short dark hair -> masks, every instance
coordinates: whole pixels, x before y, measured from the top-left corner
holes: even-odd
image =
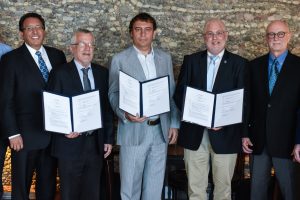
[[[156,21],[150,14],[143,12],[138,14],[130,21],[129,27],[129,31],[131,34],[133,27],[134,23],[139,20],[141,21],[148,22],[152,23],[153,25],[153,29],[156,30],[157,26]]]
[[[27,13],[22,16],[19,21],[19,31],[23,32],[24,29],[23,25],[24,21],[28,18],[35,18],[39,19],[42,24],[43,27],[42,27],[45,31],[45,21],[42,16],[36,13],[30,12],[31,13]]]

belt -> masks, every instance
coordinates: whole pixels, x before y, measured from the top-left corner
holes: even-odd
[[[149,126],[154,126],[160,124],[160,118],[159,118],[155,120],[148,120],[147,123]]]

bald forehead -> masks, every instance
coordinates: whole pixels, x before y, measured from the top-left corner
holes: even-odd
[[[225,30],[226,27],[225,26],[224,22],[222,20],[218,19],[211,19],[207,21],[206,22],[204,28],[204,32],[206,32],[210,27],[214,26],[218,26],[220,29]]]
[[[272,21],[267,27],[266,31],[268,32],[272,32],[273,30],[277,30],[277,29],[282,31],[289,32],[289,28],[287,23],[285,21],[279,20],[274,20],[276,21]]]

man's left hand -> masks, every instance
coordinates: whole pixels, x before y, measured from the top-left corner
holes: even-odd
[[[178,129],[174,128],[170,128],[169,131],[169,135],[168,136],[169,140],[169,144],[175,144],[177,141],[178,133]]]
[[[112,150],[112,145],[110,144],[104,144],[104,158],[107,158],[110,154]]]
[[[292,154],[294,157],[294,161],[295,161],[299,163],[300,163],[300,144],[296,144],[294,147]]]

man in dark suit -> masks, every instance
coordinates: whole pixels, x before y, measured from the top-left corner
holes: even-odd
[[[98,130],[81,133],[73,132],[67,135],[59,134],[54,135],[52,146],[52,155],[58,158],[58,170],[60,178],[62,200],[100,200],[100,182],[103,158],[103,153],[105,158],[111,153],[113,140],[113,116],[108,99],[108,70],[101,66],[91,63],[93,57],[95,41],[93,34],[89,31],[85,29],[78,29],[72,37],[70,49],[74,57],[72,61],[64,65],[60,68],[51,72],[48,87],[49,90],[63,95],[72,96],[81,94],[92,89],[99,89],[103,124],[103,128]]]
[[[18,200],[27,200],[29,197],[29,191],[31,184],[33,172],[36,171],[36,199],[45,200],[53,200],[55,193],[56,168],[55,161],[50,155],[49,148],[51,135],[44,131],[42,110],[41,91],[45,88],[49,71],[59,65],[67,61],[63,52],[51,47],[44,46],[43,42],[45,35],[45,21],[39,14],[33,13],[27,13],[20,18],[19,24],[20,36],[24,40],[24,44],[18,48],[6,54],[1,58],[0,91],[0,100],[1,138],[9,138],[10,147],[12,150],[11,158],[12,168],[12,198]]]
[[[294,200],[294,179],[293,181],[294,172],[292,158],[293,149],[295,145],[296,133],[296,123],[297,113],[300,103],[300,81],[299,77],[300,71],[300,58],[292,54],[288,51],[288,44],[291,38],[291,33],[287,23],[281,20],[271,21],[266,30],[266,39],[269,49],[269,53],[257,58],[250,62],[247,77],[246,86],[249,96],[249,125],[244,133],[246,134],[243,140],[243,148],[246,153],[253,153],[251,176],[251,200],[263,200],[267,199],[267,192],[270,179],[272,166],[274,167],[276,176],[279,183],[280,188],[285,200]]]
[[[241,124],[232,125],[210,129],[199,125],[183,122],[181,124],[178,140],[178,144],[184,147],[184,158],[188,177],[189,195],[189,200],[203,200],[207,198],[206,190],[208,183],[209,164],[211,159],[213,179],[215,184],[214,193],[214,199],[231,199],[231,182],[236,162],[237,154],[241,149]],[[182,106],[184,101],[185,90],[187,86],[214,93],[220,93],[242,88],[244,87],[244,71],[246,60],[239,56],[228,52],[225,47],[228,36],[224,23],[218,19],[211,19],[206,22],[203,35],[207,50],[195,53],[184,57],[184,59],[174,97],[176,103],[180,110],[183,110]]]

